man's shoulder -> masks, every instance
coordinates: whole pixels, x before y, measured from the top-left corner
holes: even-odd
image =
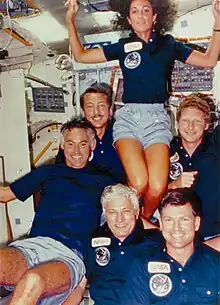
[[[143,250],[145,251],[140,251],[137,256],[138,259],[144,263],[153,260],[158,260],[162,259],[162,257],[161,253],[163,253],[163,246],[164,244],[162,240],[159,243],[159,240],[157,244],[155,241],[155,244],[150,247],[147,247]]]
[[[173,148],[178,148],[182,145],[181,142],[181,138],[178,136],[174,136],[172,140],[171,141],[170,146],[171,150]]]
[[[113,120],[109,120],[108,124],[102,139],[102,140],[106,141],[104,140],[109,141],[113,141],[113,126],[114,122]]]
[[[184,150],[182,145],[181,138],[177,136],[173,138],[170,144],[170,160],[172,163],[175,162],[179,161],[180,157],[180,156],[184,155],[182,153]]]
[[[210,264],[210,262],[214,264],[219,264],[220,262],[220,252],[219,252],[216,250],[212,248],[205,244],[200,244],[200,247],[203,258],[209,262]]]

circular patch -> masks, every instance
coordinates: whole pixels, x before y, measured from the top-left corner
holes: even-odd
[[[165,274],[155,274],[150,278],[150,282],[149,284],[151,292],[155,295],[159,297],[163,297],[169,294],[172,288],[172,282],[170,278]]]
[[[97,264],[101,266],[105,266],[109,263],[110,259],[110,253],[108,249],[109,248],[103,247],[99,247],[95,250],[96,254],[96,260]]]
[[[178,162],[171,162],[170,165],[170,174],[169,174],[171,179],[173,180],[177,180],[178,177],[182,174],[183,170],[183,166]]]
[[[131,52],[133,53],[129,53],[126,57],[124,61],[124,64],[126,68],[130,69],[134,69],[140,65],[141,61],[141,57],[139,53],[137,52]]]

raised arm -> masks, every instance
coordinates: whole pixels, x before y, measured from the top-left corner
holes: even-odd
[[[78,36],[75,25],[74,20],[79,7],[77,0],[68,0],[66,3],[67,8],[66,17],[65,17],[68,30],[69,40],[69,41],[71,48],[72,54],[74,57],[75,61],[83,63],[95,63],[106,62],[106,59],[102,48],[96,48],[89,50],[85,50],[82,45]]]
[[[213,32],[209,47],[208,48],[205,54],[198,51],[194,50],[191,54],[186,61],[187,64],[203,67],[214,67],[217,63],[220,53],[220,1],[218,0],[214,0],[213,3],[212,8],[214,19],[214,23]]]
[[[16,199],[16,197],[9,186],[5,187],[0,187],[0,203],[6,203],[15,199]]]

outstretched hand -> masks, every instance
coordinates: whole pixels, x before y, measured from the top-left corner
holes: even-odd
[[[220,26],[220,0],[214,0],[212,6],[213,15],[215,20],[215,22],[217,22]]]
[[[71,22],[73,21],[76,14],[79,8],[79,5],[77,0],[67,0],[67,3],[66,1],[65,5],[67,8],[66,17],[65,15],[66,22]]]

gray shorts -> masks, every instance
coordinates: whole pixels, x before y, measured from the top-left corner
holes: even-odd
[[[171,121],[169,116],[164,108],[164,104],[125,104],[122,108],[118,109],[115,114],[115,118],[116,120],[113,127],[113,133],[114,143],[120,139],[135,139],[139,140],[143,148],[145,149],[153,144],[166,144],[169,146],[171,139],[172,141],[171,125]]]
[[[36,267],[42,263],[57,261],[65,263],[68,267],[70,271],[71,277],[71,287],[66,292],[52,296],[46,297],[42,299],[39,303],[41,305],[57,305],[62,304],[72,291],[78,284],[81,280],[85,273],[85,267],[83,262],[80,256],[75,251],[68,248],[60,242],[48,237],[40,237],[31,238],[20,240],[10,243],[9,247],[15,248],[21,252],[24,256],[28,264],[29,269]],[[7,289],[13,290],[13,287],[8,287],[7,285]]]

